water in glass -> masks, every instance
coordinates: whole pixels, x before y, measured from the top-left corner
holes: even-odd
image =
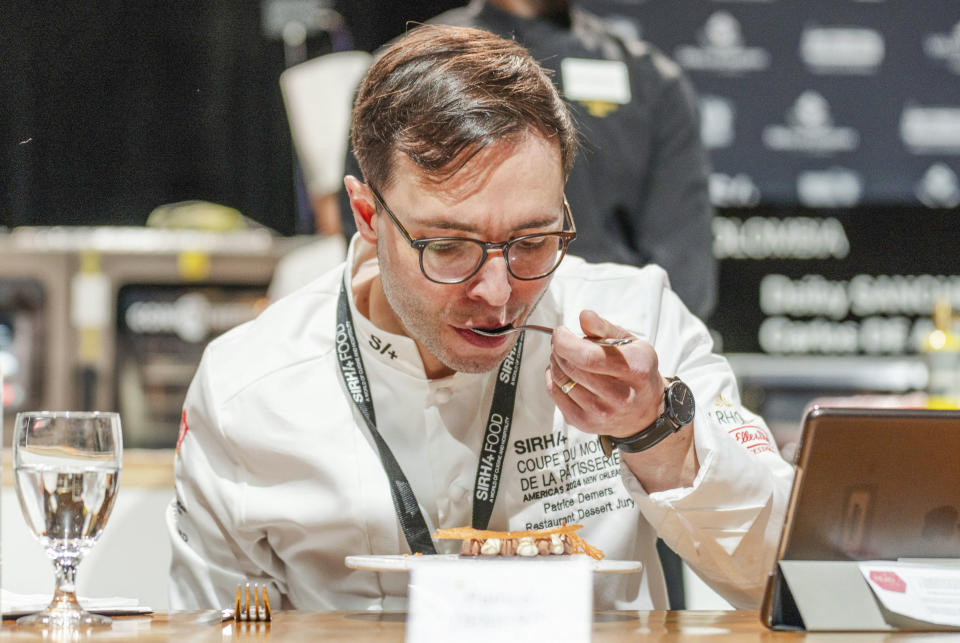
[[[99,537],[112,510],[117,491],[121,465],[122,443],[119,415],[115,413],[89,412],[37,412],[17,414],[13,443],[16,490],[26,522],[40,542],[56,568],[56,590],[50,606],[42,612],[19,619],[19,625],[108,625],[111,619],[84,611],[75,597],[75,580],[77,566]]]

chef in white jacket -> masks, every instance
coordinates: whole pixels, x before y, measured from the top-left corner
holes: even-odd
[[[671,291],[663,269],[586,263],[565,253],[576,228],[562,191],[577,148],[576,132],[554,86],[520,45],[479,30],[431,26],[414,29],[379,57],[359,87],[351,138],[365,180],[345,178],[358,229],[344,265],[272,305],[258,317],[209,344],[185,401],[176,456],[176,496],[167,513],[172,544],[171,601],[173,608],[208,608],[231,604],[238,582],[265,583],[276,606],[311,610],[404,609],[407,575],[350,570],[344,556],[442,552],[460,543],[430,539],[436,529],[466,526],[512,531],[582,523],[581,535],[610,559],[641,560],[644,573],[597,575],[594,595],[597,609],[666,609],[667,597],[654,542],[659,534],[703,579],[735,606],[757,607],[774,558],[792,476],[762,419],[741,406],[734,377],[725,359],[713,353],[708,332]],[[478,334],[529,323],[556,329],[551,333]],[[584,337],[631,338],[630,343],[606,347]]]

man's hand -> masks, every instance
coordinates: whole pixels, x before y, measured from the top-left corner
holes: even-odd
[[[667,384],[658,369],[658,359],[655,351],[649,343],[640,339],[618,347],[603,346],[587,341],[561,326],[553,333],[551,361],[546,373],[546,384],[550,395],[568,423],[585,432],[620,437],[631,436],[653,423],[664,410],[664,390]],[[692,423],[643,453],[620,455],[648,492],[691,485],[698,468],[693,442]],[[594,311],[582,311],[579,322],[585,335],[596,337],[631,337],[629,332],[599,317]]]

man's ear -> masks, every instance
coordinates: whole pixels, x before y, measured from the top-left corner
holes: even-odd
[[[375,217],[376,213],[375,201],[370,187],[352,175],[346,175],[343,182],[349,198],[350,205],[358,231],[366,242],[375,244],[377,238],[376,221]]]

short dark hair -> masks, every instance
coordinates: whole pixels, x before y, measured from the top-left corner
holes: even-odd
[[[483,148],[498,141],[521,136],[532,129],[548,140],[556,140],[560,149],[564,178],[568,177],[577,150],[577,135],[569,112],[552,81],[524,47],[515,42],[478,29],[427,25],[416,27],[385,50],[369,70],[358,89],[351,128],[351,144],[365,180],[382,191],[392,179],[395,152],[400,151],[420,167],[431,180],[441,182],[452,176]]]

